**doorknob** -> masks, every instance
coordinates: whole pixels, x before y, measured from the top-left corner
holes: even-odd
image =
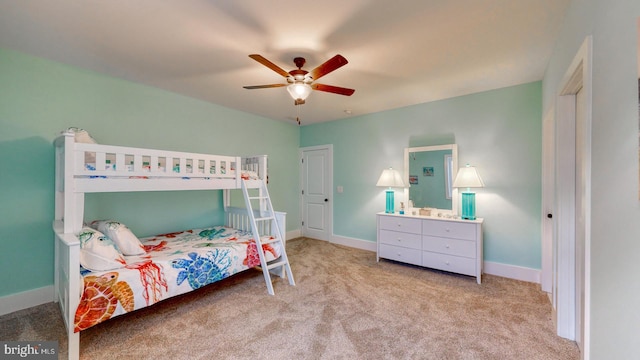
[[[548,213],[547,216],[547,218],[551,219],[552,218],[552,214],[550,213]]]
[[[326,202],[328,202],[328,199],[326,198],[323,200]]]

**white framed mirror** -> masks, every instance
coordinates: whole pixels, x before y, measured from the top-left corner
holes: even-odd
[[[457,144],[414,147],[404,148],[404,181],[407,186],[404,190],[404,198],[407,202],[408,214],[419,213],[416,209],[425,208],[433,209],[433,213],[458,215],[458,189],[451,187],[458,170],[458,159]],[[413,202],[413,209],[409,204]]]

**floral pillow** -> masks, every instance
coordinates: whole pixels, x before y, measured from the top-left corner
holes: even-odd
[[[100,232],[88,227],[84,227],[78,236],[80,243],[80,264],[86,269],[93,271],[103,271],[116,269],[124,267],[126,263],[122,255],[118,250],[114,243],[110,239]]]
[[[120,222],[109,220],[99,220],[91,222],[90,226],[103,233],[113,241],[121,252],[126,256],[133,255],[140,255],[146,253],[142,244],[138,238],[130,231],[130,229]]]

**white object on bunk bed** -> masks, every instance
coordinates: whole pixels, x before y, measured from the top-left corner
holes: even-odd
[[[225,226],[234,229],[220,228],[203,230],[199,233],[202,239],[196,239],[199,247],[221,246],[246,251],[247,258],[243,264],[228,264],[233,270],[224,275],[229,275],[257,265],[262,268],[269,294],[273,295],[270,271],[284,278],[286,273],[290,286],[295,284],[284,246],[284,232],[287,214],[273,210],[266,185],[267,169],[267,156],[251,157],[247,158],[145,149],[97,144],[85,131],[70,128],[55,140],[56,165],[55,186],[55,218],[53,225],[55,236],[55,301],[59,302],[67,330],[68,337],[69,359],[79,359],[79,332],[83,327],[76,327],[76,311],[81,301],[84,286],[80,263],[81,242],[78,236],[84,226],[84,194],[97,192],[198,190],[218,190],[243,189],[246,209],[228,207],[229,192],[225,190]],[[162,269],[179,271],[201,256],[195,251],[184,255],[185,259],[171,259]],[[133,305],[119,299],[117,315],[133,309]],[[191,290],[186,285],[187,274],[183,271],[178,276],[178,284],[184,288],[179,293]],[[219,234],[234,234],[222,240],[223,245],[207,242]],[[148,296],[143,296],[148,305],[177,294],[167,290],[166,297],[149,301]],[[150,250],[148,255],[135,256],[136,266],[152,256]],[[149,242],[148,249],[158,250],[159,243]],[[97,272],[92,279],[114,275]],[[247,260],[250,252],[258,255],[259,259]],[[129,299],[134,296],[132,290],[128,290]],[[257,201],[258,210],[252,209]],[[200,287],[191,284],[192,289]]]

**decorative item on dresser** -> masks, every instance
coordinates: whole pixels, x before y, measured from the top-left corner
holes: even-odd
[[[377,213],[377,261],[383,258],[400,262],[462,274],[476,277],[477,283],[481,283],[483,252],[482,229],[483,219],[465,220],[442,217],[401,215]]]

